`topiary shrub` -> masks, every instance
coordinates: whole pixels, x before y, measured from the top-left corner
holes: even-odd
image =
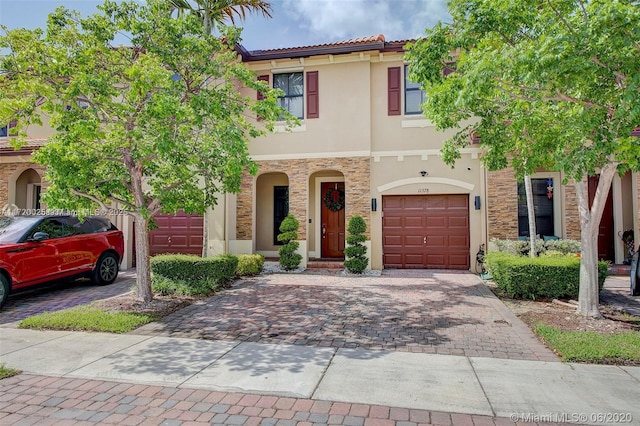
[[[303,257],[297,252],[300,244],[296,241],[298,237],[297,231],[300,223],[290,213],[282,222],[279,229],[280,233],[277,238],[277,240],[285,244],[278,250],[280,256],[279,263],[284,270],[292,270],[298,268]]]
[[[509,297],[523,299],[558,299],[565,298],[578,299],[580,264],[580,257],[563,255],[558,257],[546,256],[535,258],[524,257],[502,252],[492,251],[486,257],[486,262],[495,282],[501,290],[505,292]],[[601,291],[608,273],[608,262],[600,261],[598,265],[598,282]]]
[[[225,255],[209,258],[204,258],[193,255],[171,254],[152,256],[150,263],[153,275],[152,284],[156,288],[153,290],[163,294],[204,294],[214,291],[234,278],[239,259],[232,255]]]
[[[236,271],[236,276],[252,276],[260,274],[263,270],[265,259],[262,254],[253,254],[249,255],[238,255],[238,265]]]
[[[347,238],[348,247],[346,247],[344,252],[346,258],[344,262],[345,268],[352,273],[361,274],[366,268],[368,264],[368,259],[365,254],[367,250],[363,243],[367,240],[364,234],[366,230],[366,221],[360,216],[353,216],[349,221],[347,230],[349,234]]]

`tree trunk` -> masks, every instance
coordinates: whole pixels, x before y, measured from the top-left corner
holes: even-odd
[[[526,200],[528,215],[528,220],[530,240],[530,257],[535,258],[537,253],[536,248],[536,238],[537,234],[536,227],[535,212],[531,179],[530,175],[525,175],[524,180],[525,186]]]
[[[599,318],[602,316],[599,309],[598,262],[598,234],[600,221],[602,217],[606,200],[618,164],[608,163],[601,171],[595,196],[591,208],[589,208],[588,189],[588,179],[583,179],[575,184],[577,193],[581,232],[581,252],[579,298],[578,313],[587,316]]]
[[[144,216],[140,214],[135,214],[135,234],[136,256],[136,279],[137,283],[136,300],[146,303],[151,301],[153,298],[151,283],[148,230],[148,220],[145,220]]]

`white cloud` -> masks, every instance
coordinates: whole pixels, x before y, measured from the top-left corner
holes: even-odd
[[[337,41],[350,38],[376,35],[380,33],[384,34],[387,40],[398,40],[416,37],[424,33],[425,28],[433,26],[438,20],[448,20],[448,15],[445,0],[284,0],[282,4],[292,20],[297,21],[300,29],[309,31],[311,38],[324,43]]]

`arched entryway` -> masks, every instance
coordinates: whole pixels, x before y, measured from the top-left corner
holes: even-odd
[[[255,251],[269,257],[275,257],[281,244],[277,240],[280,224],[289,212],[289,178],[285,173],[279,172],[270,172],[259,175],[256,181],[255,220],[256,227],[255,234]]]
[[[32,168],[28,168],[20,173],[15,179],[12,190],[13,194],[10,193],[10,202],[21,209],[41,209],[40,201],[42,182],[41,178],[37,171]]]
[[[345,178],[341,172],[333,170],[324,170],[313,173],[310,177],[309,184],[310,192],[309,209],[312,213],[309,240],[311,257],[318,259],[344,259],[346,216],[346,209],[348,201],[345,194]]]

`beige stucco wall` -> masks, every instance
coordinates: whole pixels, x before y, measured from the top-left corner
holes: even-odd
[[[468,153],[462,156],[453,169],[442,162],[439,155],[386,155],[373,160],[371,167],[371,197],[377,199],[378,211],[372,212],[371,227],[371,263],[373,269],[382,269],[383,265],[382,216],[382,197],[389,195],[424,195],[447,194],[469,194],[470,258],[470,263],[472,270],[475,264],[474,257],[481,243],[485,242],[486,231],[484,218],[486,205],[486,200],[483,176],[484,172],[477,155]],[[475,210],[474,201],[476,196],[480,196],[481,204],[480,210]],[[422,177],[420,171],[427,171],[427,175]]]
[[[291,158],[303,156],[310,153],[331,155],[336,152],[348,152],[361,154],[370,149],[370,101],[369,55],[363,55],[363,59],[355,55],[347,55],[337,63],[330,63],[328,56],[303,60],[304,65],[298,60],[283,60],[248,64],[259,75],[269,74],[269,82],[273,85],[273,74],[282,71],[293,72],[304,71],[306,84],[306,71],[318,71],[319,89],[319,118],[302,118],[300,126],[289,131],[279,126],[277,132],[252,141],[249,146],[251,154],[261,159]],[[307,112],[305,98],[304,116]]]

